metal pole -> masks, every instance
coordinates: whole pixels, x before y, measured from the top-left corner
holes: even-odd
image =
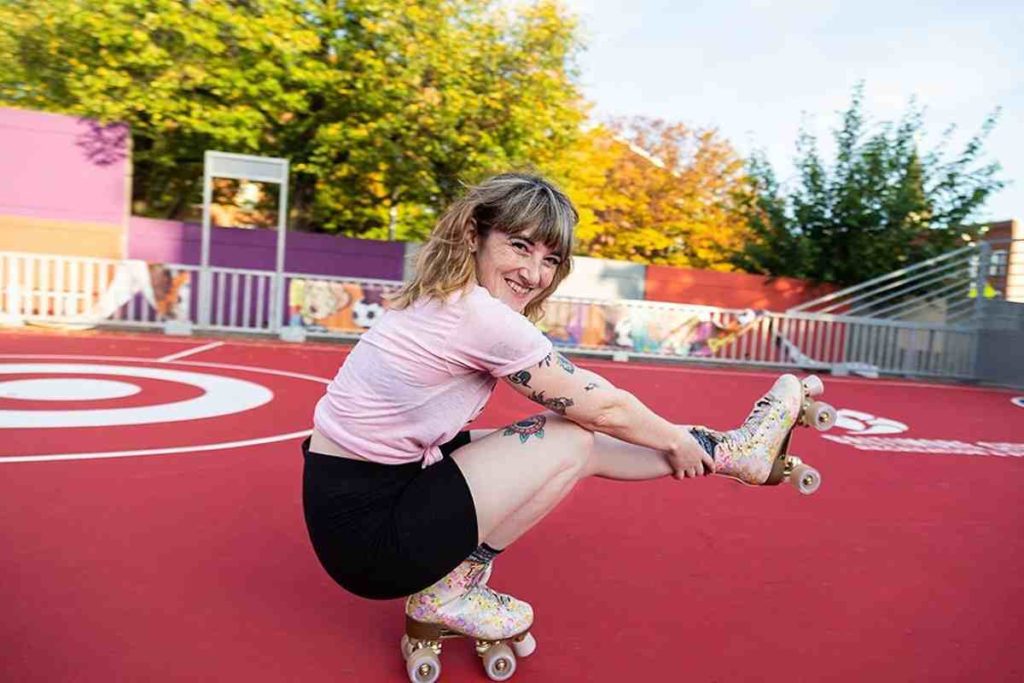
[[[271,310],[272,319],[269,330],[276,333],[281,329],[284,306],[283,300],[286,295],[284,288],[284,272],[286,249],[287,214],[289,172],[289,162],[284,162],[283,176],[280,182],[279,208],[276,265],[273,287]]]
[[[199,277],[199,285],[197,297],[198,304],[197,321],[200,326],[207,326],[210,322],[210,306],[212,294],[210,264],[210,249],[211,227],[210,204],[212,200],[211,151],[204,152],[203,203],[202,229],[201,240],[201,257]]]
[[[973,315],[971,335],[976,343],[981,333],[985,302],[985,291],[990,263],[992,247],[986,242],[981,242],[979,246],[977,271],[975,275]],[[975,343],[972,351],[970,365],[968,372],[972,378],[976,378],[979,365],[978,355],[981,350],[981,345]]]
[[[980,329],[984,309],[985,299],[985,292],[990,266],[992,249],[991,245],[986,242],[979,243],[978,262],[978,266],[975,278],[974,291],[975,300],[974,303],[974,329]]]

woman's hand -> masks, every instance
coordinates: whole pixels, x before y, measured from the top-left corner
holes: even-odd
[[[674,472],[673,476],[678,479],[693,478],[714,473],[714,460],[696,440],[689,431],[688,427],[679,427],[680,437],[677,443],[667,454],[668,460]]]

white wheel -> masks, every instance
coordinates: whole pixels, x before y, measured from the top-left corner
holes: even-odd
[[[808,495],[815,493],[821,485],[821,476],[815,468],[802,464],[796,467],[790,475],[789,479],[792,484],[801,494]]]
[[[536,650],[536,641],[530,632],[526,632],[521,638],[513,640],[511,644],[516,656],[520,658],[524,658],[530,656]]]
[[[822,381],[817,375],[809,375],[802,380],[802,384],[807,395],[811,397],[821,395],[824,391],[824,386]]]
[[[401,648],[402,654],[404,659],[408,659],[414,649],[409,639],[408,635],[403,635],[401,641]]]
[[[407,659],[407,672],[411,683],[434,683],[438,680],[441,670],[441,666],[437,655],[429,648],[422,648],[413,652]]]
[[[837,411],[829,404],[822,402],[814,402],[810,406],[807,412],[806,421],[809,425],[814,427],[817,431],[826,431],[832,428],[835,424],[837,420]]]
[[[498,681],[503,681],[507,680],[514,674],[516,667],[516,660],[510,647],[502,642],[489,648],[483,657],[483,662],[486,674],[491,680]]]

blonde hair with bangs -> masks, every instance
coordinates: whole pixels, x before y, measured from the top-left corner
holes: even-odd
[[[477,282],[474,255],[470,248],[469,231],[475,230],[480,240],[486,239],[493,229],[511,235],[521,234],[536,243],[543,244],[559,256],[560,261],[550,285],[526,306],[523,314],[533,322],[543,317],[543,304],[570,272],[574,228],[580,217],[567,196],[547,180],[537,175],[522,173],[507,173],[494,176],[468,189],[467,193],[448,208],[417,255],[414,277],[389,299],[390,308],[403,309],[424,296],[444,301],[451,295]]]

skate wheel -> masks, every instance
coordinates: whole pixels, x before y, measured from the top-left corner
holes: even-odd
[[[806,419],[807,424],[819,431],[826,431],[830,429],[835,425],[837,418],[837,411],[830,405],[823,402],[813,402],[807,410]]]
[[[439,659],[435,653],[429,648],[422,648],[411,653],[406,662],[406,668],[411,683],[434,683],[438,680],[441,671],[441,667]]]
[[[536,641],[532,634],[528,632],[520,637],[512,641],[511,644],[515,654],[519,658],[524,658],[530,656],[536,650]]]
[[[485,672],[490,679],[496,681],[503,681],[507,680],[514,674],[516,667],[516,661],[511,649],[509,646],[503,643],[498,643],[487,650],[483,657],[483,663]]]
[[[824,392],[824,386],[822,381],[817,375],[809,375],[802,380],[802,383],[804,390],[809,397],[818,396]]]
[[[407,660],[412,653],[414,649],[408,635],[403,635],[401,641],[401,649],[403,658]]]
[[[821,477],[818,471],[814,468],[800,463],[792,472],[789,476],[789,479],[792,484],[801,494],[808,495],[815,493],[821,485]]]

